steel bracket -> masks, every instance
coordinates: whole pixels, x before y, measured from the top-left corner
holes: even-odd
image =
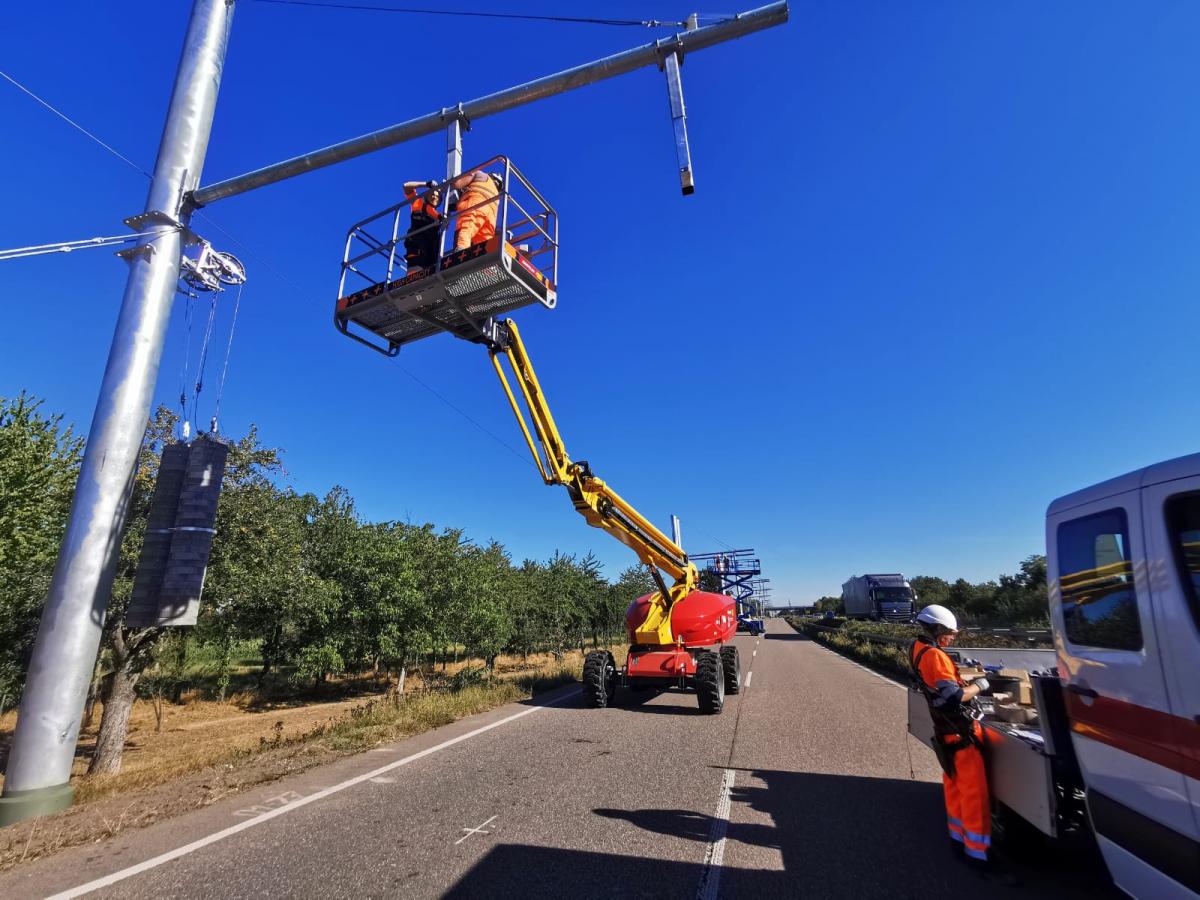
[[[681,54],[674,52],[663,58],[663,67],[666,79],[682,193],[686,196],[694,193],[695,188],[686,123],[686,109],[683,97],[680,66],[682,61]]]

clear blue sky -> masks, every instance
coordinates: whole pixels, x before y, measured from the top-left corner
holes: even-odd
[[[650,69],[479,122],[465,141],[468,162],[508,152],[561,211],[560,306],[517,314],[569,447],[658,523],[680,514],[689,550],[757,547],[778,601],[808,602],[864,570],[988,579],[1042,548],[1042,513],[1054,496],[1150,462],[1196,450],[1196,286],[1200,281],[1200,8],[1193,3],[854,3],[794,2],[789,25],[690,57],[683,69],[698,193],[679,196],[662,74]],[[432,137],[212,206],[210,217],[253,249],[224,404],[223,429],[237,435],[255,421],[265,442],[285,448],[289,484],[316,492],[345,483],[368,516],[463,526],[475,540],[500,539],[517,558],[594,550],[614,577],[633,555],[577,518],[562,491],[543,487],[531,467],[405,374],[411,371],[513,449],[521,442],[482,348],[441,336],[404,350],[397,366],[338,336],[330,324],[342,242],[350,223],[397,200],[402,180],[440,175],[443,138]],[[241,3],[237,11],[204,180],[209,182],[652,39],[646,30],[429,18]],[[152,166],[189,7],[183,0],[102,4],[74,0],[9,8],[0,40],[2,67],[148,169]],[[0,395],[28,389],[86,431],[124,283],[124,265],[104,250],[0,263],[6,317],[0,364]],[[122,232],[121,218],[142,210],[147,180],[1,81],[3,202],[0,248]],[[455,7],[682,19],[691,8],[669,3],[457,3]],[[157,394],[170,404],[177,394],[183,338],[176,309]]]

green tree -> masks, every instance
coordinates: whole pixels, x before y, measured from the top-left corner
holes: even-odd
[[[917,596],[917,607],[921,608],[933,604],[945,606],[949,603],[950,584],[943,579],[935,576],[926,576],[922,575],[910,578],[910,584]]]
[[[82,453],[83,442],[59,416],[45,416],[41,411],[42,402],[22,392],[15,399],[0,398],[0,711],[18,701],[28,659],[62,539]]]

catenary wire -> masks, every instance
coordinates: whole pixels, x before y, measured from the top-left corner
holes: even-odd
[[[389,12],[393,13],[533,21],[630,27],[686,27],[686,22],[677,21],[618,19],[595,17],[580,17],[455,10],[443,10],[426,8],[378,6],[330,2],[326,0],[255,0],[253,2],[357,11]]]
[[[174,227],[157,231],[134,233],[123,235],[74,240],[41,245],[0,250],[0,260],[13,259],[84,249],[116,246],[125,243],[133,242],[145,237],[156,238],[179,230]]]
[[[151,174],[90,131],[42,98],[4,71],[0,70],[0,76],[12,84],[27,95],[97,143],[113,155],[150,179]]]

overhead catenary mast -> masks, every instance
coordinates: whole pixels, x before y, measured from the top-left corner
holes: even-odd
[[[127,284],[80,471],[78,486],[34,647],[0,802],[0,826],[68,807],[74,798],[69,779],[86,696],[99,644],[127,512],[126,504],[158,373],[169,315],[181,272],[181,257],[191,213],[198,207],[440,131],[447,134],[447,176],[461,172],[461,134],[475,120],[653,65],[665,73],[682,192],[689,195],[695,187],[687,136],[680,67],[686,55],[788,21],[788,4],[782,0],[700,28],[694,15],[678,34],[279,162],[199,188],[236,0],[194,0],[145,212],[127,221],[141,236],[129,260]]]

